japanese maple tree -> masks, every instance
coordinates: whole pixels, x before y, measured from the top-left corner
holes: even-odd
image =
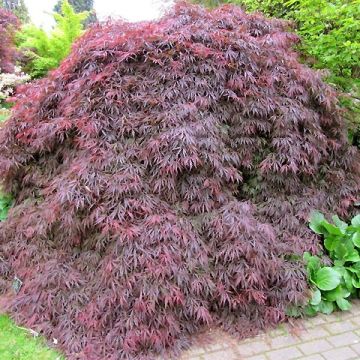
[[[23,87],[18,94],[12,115],[0,132],[0,166],[4,188],[13,194],[15,202],[7,220],[0,225],[0,276],[3,292],[9,296],[8,309],[18,322],[42,331],[50,338],[56,338],[70,359],[153,359],[160,354],[176,354],[190,345],[193,334],[215,325],[244,337],[284,320],[287,308],[303,304],[308,296],[304,264],[294,256],[319,249],[320,241],[306,226],[311,209],[335,212],[345,217],[353,212],[360,185],[359,152],[348,144],[345,127],[334,90],[323,82],[320,74],[302,65],[292,47],[300,39],[286,31],[286,23],[256,15],[248,15],[236,6],[226,6],[210,11],[197,6],[180,3],[159,21],[141,23],[111,22],[95,25],[76,43],[70,55],[48,77]],[[15,275],[22,282],[15,293],[11,286]]]

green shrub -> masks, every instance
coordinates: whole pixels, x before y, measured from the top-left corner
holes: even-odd
[[[302,48],[308,56],[313,56],[316,60],[313,65],[318,68],[326,68],[332,71],[333,80],[344,88],[348,88],[350,84],[343,79],[359,78],[360,72],[360,4],[358,0],[290,0],[286,1],[278,0],[229,0],[229,2],[245,5],[248,11],[260,11],[271,17],[284,18],[294,21],[297,25],[298,33],[302,36],[303,40]]]
[[[86,11],[90,13],[83,23],[86,29],[87,26],[88,27],[97,21],[97,18],[96,13],[93,6],[94,6],[94,0],[69,0],[69,3],[77,13]],[[54,7],[54,11],[60,13],[61,13],[61,10],[62,0],[58,0]]]
[[[333,223],[328,222],[321,213],[314,212],[310,220],[310,227],[315,233],[323,235],[324,241],[324,247],[327,251],[330,258],[333,262],[332,266],[325,266],[319,256],[312,256],[308,253],[303,254],[312,290],[312,296],[305,310],[307,314],[311,315],[320,312],[328,314],[338,308],[342,310],[348,310],[351,305],[347,298],[353,296],[357,296],[360,285],[360,214],[356,216],[351,220],[351,225],[340,220],[337,216],[332,216]]]
[[[56,68],[60,63],[68,54],[75,39],[79,37],[83,30],[82,22],[87,18],[88,12],[76,13],[66,0],[62,4],[61,10],[62,14],[54,13],[54,17],[56,22],[56,26],[50,34],[32,24],[24,26],[21,32],[18,33],[18,41],[19,47],[23,49],[27,62],[24,68],[25,72],[30,74],[33,78],[42,77],[50,70]]]

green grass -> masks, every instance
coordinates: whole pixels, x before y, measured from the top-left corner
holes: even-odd
[[[64,360],[64,357],[54,350],[47,347],[45,341],[40,337],[33,337],[27,330],[17,327],[6,315],[0,315],[0,359],[3,360]]]

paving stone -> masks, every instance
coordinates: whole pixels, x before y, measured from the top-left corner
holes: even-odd
[[[343,322],[348,320],[352,322],[353,318],[357,316],[353,314],[352,314],[348,311],[343,311],[335,313],[336,319],[335,317],[336,321],[334,322]],[[328,321],[327,323],[329,323]]]
[[[324,325],[324,326],[329,332],[333,334],[337,334],[349,331],[355,330],[358,327],[353,323],[350,321],[352,320],[348,320],[344,321],[341,321],[334,323]]]
[[[289,360],[297,358],[298,358],[303,354],[295,347],[287,347],[289,348],[285,348],[273,351],[266,353],[266,356],[271,360],[275,360],[284,359]]]
[[[324,318],[320,316],[317,316],[313,318],[308,321],[310,324],[314,325],[314,326],[323,324],[327,323],[325,318],[324,320]]]
[[[254,341],[254,342],[241,345],[237,345],[238,353],[242,356],[248,356],[257,355],[257,354],[271,350],[271,348],[269,344],[264,341]]]
[[[339,322],[340,320],[337,314],[335,313],[333,313],[329,315],[323,314],[320,315],[325,319],[327,324],[330,323]]]
[[[335,347],[339,347],[347,345],[356,344],[360,342],[360,338],[356,333],[352,332],[347,332],[341,334],[328,337],[327,340]]]
[[[251,357],[247,357],[246,360],[268,360],[268,358],[264,355],[258,355]],[[225,360],[224,358],[223,360]]]
[[[343,348],[338,348],[322,353],[322,356],[327,360],[344,360],[357,359],[357,355],[355,351],[349,347],[341,347]]]
[[[323,339],[319,339],[312,341],[308,342],[298,345],[298,347],[303,353],[307,355],[319,353],[324,352],[331,349],[332,347],[330,343],[327,340]]]
[[[356,344],[351,345],[351,347],[359,356],[360,354],[360,343]],[[360,356],[359,357],[360,359]]]
[[[357,316],[353,316],[351,319],[351,320],[358,328],[360,325],[360,317],[359,315]]]
[[[321,327],[317,327],[307,330],[305,330],[301,331],[299,335],[301,339],[303,342],[310,341],[317,339],[323,338],[329,336],[330,334],[323,326]]]
[[[350,309],[350,313],[354,314],[357,315],[355,314],[360,314],[360,301],[358,299],[354,299],[353,301],[352,299],[352,307]]]
[[[294,345],[299,343],[301,342],[301,338],[289,335],[287,336],[279,336],[270,340],[272,341],[269,343],[271,347],[271,349],[277,349],[285,347],[289,347],[290,345]]]
[[[240,341],[220,332],[213,334],[214,342],[206,346],[195,346],[183,354],[180,360],[299,360],[360,360],[360,300],[353,303],[352,312],[338,312],[329,316],[322,315],[302,321],[295,321],[294,326],[284,325],[265,334],[263,333],[253,338]]]
[[[311,355],[299,358],[299,360],[324,360],[324,358],[319,354],[314,354],[312,355]]]

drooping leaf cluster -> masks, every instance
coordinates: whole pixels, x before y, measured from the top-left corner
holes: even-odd
[[[157,355],[181,350],[189,346],[191,335],[210,326],[218,325],[241,336],[248,336],[284,320],[287,307],[306,304],[308,293],[305,267],[292,256],[317,251],[321,245],[306,223],[312,208],[326,212],[333,211],[345,217],[352,213],[360,185],[359,152],[348,144],[345,127],[334,91],[322,81],[320,75],[299,63],[292,45],[298,41],[297,36],[287,33],[283,22],[245,13],[238,7],[227,6],[211,11],[179,2],[173,10],[157,22],[132,23],[120,22],[95,25],[77,42],[68,58],[46,78],[25,86],[17,96],[12,115],[0,132],[0,167],[5,191],[11,192],[15,200],[7,220],[0,226],[0,272],[4,292],[9,291],[8,309],[18,322],[44,332],[48,337],[56,338],[70,359],[153,359]],[[14,275],[23,283],[17,294],[10,291]]]
[[[279,0],[198,0],[196,1],[207,6],[217,6],[223,3],[231,3],[243,6],[249,11],[259,11],[268,16],[292,20],[295,24],[299,33],[302,37],[302,42],[301,47],[307,57],[313,57],[313,63],[316,68],[326,68],[331,70],[331,80],[339,84],[347,90],[355,80],[359,85],[360,71],[359,73],[360,51],[360,15],[359,2],[356,0],[289,0],[285,1]]]
[[[54,12],[54,17],[56,24],[50,35],[43,29],[32,24],[24,25],[18,35],[18,43],[24,54],[23,68],[25,72],[36,78],[46,75],[48,71],[57,67],[60,63],[68,54],[74,41],[80,36],[83,30],[83,26],[82,22],[87,18],[88,14],[87,12],[76,13],[67,0],[62,1],[61,14]]]
[[[14,40],[15,30],[18,28],[19,24],[17,17],[10,12],[1,8],[0,9],[0,72],[11,73],[14,71],[14,67],[16,58],[16,49],[14,44]]]
[[[222,3],[230,3],[242,6],[248,11],[259,11],[268,16],[290,20],[294,25],[302,40],[299,46],[305,61],[312,66],[319,69],[327,69],[328,75],[326,80],[346,93],[341,99],[343,106],[349,110],[347,117],[353,126],[350,133],[353,143],[360,146],[360,107],[359,103],[360,89],[360,9],[358,0],[265,0],[194,0],[194,1],[210,7],[218,6]]]

